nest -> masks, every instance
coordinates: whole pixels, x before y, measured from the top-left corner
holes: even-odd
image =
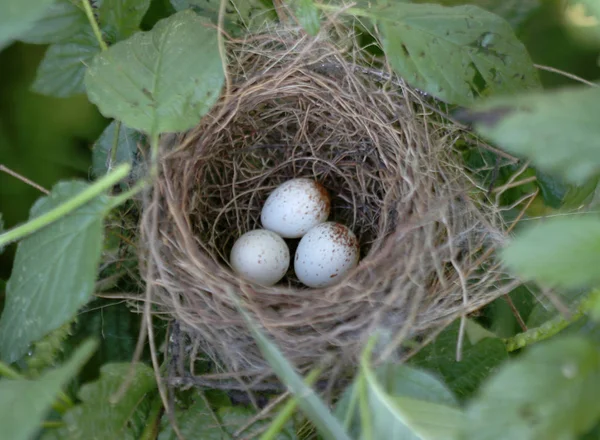
[[[492,251],[505,239],[498,213],[471,181],[453,144],[465,134],[430,108],[432,102],[377,65],[367,62],[351,41],[342,51],[342,44],[324,36],[310,38],[296,30],[277,30],[226,43],[231,89],[193,131],[178,135],[162,158],[160,179],[156,188],[153,221],[146,215],[142,226],[149,256],[155,268],[146,281],[153,286],[152,301],[158,314],[175,319],[181,330],[173,342],[181,348],[179,374],[200,378],[199,361],[208,356],[220,372],[205,379],[243,379],[248,388],[258,387],[273,376],[236,306],[235,296],[294,365],[303,371],[328,356],[344,367],[353,366],[368,337],[380,333],[378,352],[382,358],[404,354],[403,341],[422,341],[457,318],[477,309],[508,290]],[[245,232],[260,227],[260,208],[271,191],[284,181],[297,177],[310,177],[325,185],[332,197],[331,219],[349,226],[360,240],[361,253],[360,265],[336,285],[321,290],[302,287],[291,270],[277,286],[264,287],[247,282],[229,269],[228,256],[234,241]]]

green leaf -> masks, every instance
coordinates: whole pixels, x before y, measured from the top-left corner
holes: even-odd
[[[291,6],[295,16],[298,20],[300,24],[309,35],[316,36],[320,29],[320,17],[319,12],[315,5],[313,0],[291,0]]]
[[[4,231],[5,233],[4,224],[2,213],[0,213],[0,233],[1,235]],[[4,246],[0,246],[0,254],[2,254],[4,250]]]
[[[46,373],[36,380],[27,380],[23,379],[13,380],[4,379],[0,381],[0,425],[2,429],[2,438],[13,440],[28,440],[34,437],[51,405],[63,387],[77,372],[92,354],[95,348],[95,342],[89,341],[80,347],[70,359],[62,366]]]
[[[508,267],[524,278],[535,280],[548,285],[577,288],[600,281],[600,274],[598,270],[598,259],[600,255],[600,222],[597,218],[577,216],[568,218],[553,218],[521,232],[503,251],[503,258]]]
[[[464,339],[462,350],[462,357],[460,362],[456,362],[456,351],[460,323],[456,321],[439,335],[435,340],[416,354],[411,360],[412,364],[440,375],[451,390],[462,399],[470,397],[497,366],[508,358],[507,352],[504,343],[496,338],[486,337],[473,344],[469,336]]]
[[[99,23],[102,28],[108,35],[111,41],[120,41],[129,37],[139,30],[139,26],[150,5],[150,0],[103,0],[100,4],[98,12],[99,16]]]
[[[222,428],[226,433],[226,435],[216,438],[227,440],[233,438],[235,432],[246,424],[250,418],[256,415],[251,409],[243,407],[238,406],[234,407],[225,407],[219,408],[217,412]],[[287,424],[283,430],[272,439],[277,440],[296,440],[297,438],[294,428],[292,424]],[[270,421],[267,419],[262,419],[251,426],[245,433],[256,431],[268,425]],[[204,439],[206,437],[200,437]]]
[[[552,439],[573,439],[591,429],[600,416],[600,402],[596,394],[600,388],[600,354],[593,343],[578,337],[567,337],[536,345],[516,360],[509,363],[484,385],[478,398],[472,402],[467,411],[468,422],[465,426],[464,439],[490,440],[503,439],[523,440]]]
[[[343,440],[351,440],[338,421],[332,414],[324,403],[310,387],[306,385],[302,378],[275,345],[267,338],[244,310],[240,306],[240,311],[245,319],[264,357],[280,380],[287,386],[290,391],[298,400],[298,405],[315,426],[325,439]]]
[[[87,67],[95,55],[101,51],[97,41],[91,31],[85,31],[70,40],[50,46],[38,68],[35,80],[32,86],[33,91],[45,95],[59,97],[66,97],[85,92],[83,81]]]
[[[182,11],[158,22],[152,31],[137,33],[127,40],[118,43],[96,56],[86,74],[86,86],[89,98],[105,116],[120,120],[131,128],[152,134],[187,130],[196,124],[218,99],[224,78],[217,42],[217,30],[208,26],[206,20],[189,11]]]
[[[126,163],[133,165],[138,147],[138,143],[142,142],[143,136],[138,132],[128,127],[117,121],[112,121],[106,128],[94,145],[92,155],[92,173],[97,177],[104,175],[108,172],[110,163],[110,168],[122,163]],[[111,164],[111,156],[114,146],[116,149],[116,154],[115,161]]]
[[[384,370],[373,371],[368,358],[370,349],[368,347],[361,361],[361,372],[366,390],[366,401],[369,414],[361,417],[371,419],[371,427],[362,425],[363,438],[384,439],[406,439],[415,440],[452,439],[463,423],[464,416],[456,404],[454,397],[446,387],[435,378],[427,373],[404,365],[387,365]]]
[[[72,319],[78,309],[88,301],[93,291],[96,273],[102,249],[103,229],[103,218],[110,203],[108,196],[101,196],[21,241],[17,248],[12,274],[7,284],[6,302],[0,322],[0,353],[2,360],[11,363],[20,358],[26,351],[29,345]],[[87,184],[80,182],[59,182],[53,189],[50,195],[39,199],[31,209],[30,218],[36,217],[56,207],[86,188]]]
[[[156,389],[156,383],[154,373],[150,367],[140,363],[134,364],[134,379],[124,395],[116,404],[111,400],[120,387],[129,372],[132,365],[128,362],[119,364],[105,364],[101,369],[100,378],[95,382],[83,385],[78,394],[82,403],[67,412],[63,418],[65,425],[58,430],[57,437],[63,440],[102,440],[106,439],[137,440],[145,425],[145,413],[148,409],[149,401],[149,394]]]
[[[540,88],[539,78],[525,47],[516,37],[509,24],[500,17],[474,6],[445,7],[431,4],[394,3],[396,4],[371,10],[379,25],[384,52],[392,68],[410,84],[446,102],[468,106],[481,96],[515,93],[523,90]]]
[[[561,176],[568,182],[580,185],[600,171],[600,150],[596,140],[600,138],[600,126],[597,122],[596,114],[600,109],[600,88],[591,88],[575,87],[540,93],[535,93],[506,98],[493,99],[476,107],[473,111],[463,113],[459,118],[473,123],[476,131],[511,153],[529,158],[540,170]]]
[[[35,44],[46,44],[59,43],[72,38],[81,32],[87,29],[89,25],[87,18],[83,9],[77,6],[70,0],[57,0],[56,3],[49,7],[42,18],[38,20],[32,28],[19,38],[22,41]]]
[[[65,340],[71,335],[72,322],[68,322],[50,333],[42,339],[34,343],[32,353],[26,357],[27,373],[28,377],[34,377],[40,374],[47,368],[54,365],[58,358],[63,352]]]
[[[3,0],[0,4],[0,50],[12,41],[18,38],[31,28],[37,20],[43,17],[48,9],[54,2],[54,0]]]

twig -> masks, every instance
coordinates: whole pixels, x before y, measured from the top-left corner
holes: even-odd
[[[47,195],[50,193],[49,191],[40,185],[34,182],[20,174],[10,169],[4,165],[0,164],[0,171],[4,172],[33,187],[34,188]]]
[[[228,73],[227,55],[224,42],[224,17],[227,4],[229,0],[221,0],[220,3],[218,18],[218,46],[223,70],[225,78],[226,87],[225,94],[226,97],[229,97],[231,93],[231,79]]]
[[[598,87],[598,84],[596,84],[578,76],[561,70],[553,67],[538,64],[534,64],[535,67],[542,70],[558,74],[573,80],[587,85],[593,87]]]
[[[509,295],[510,294],[504,294],[503,297],[509,306],[522,331],[526,332],[528,329],[524,321],[514,303]]]

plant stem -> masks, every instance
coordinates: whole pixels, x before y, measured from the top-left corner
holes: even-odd
[[[547,321],[543,324],[539,326],[509,338],[504,339],[507,351],[511,352],[552,337],[573,323],[577,321],[589,311],[593,308],[600,295],[600,291],[594,291],[581,301],[572,315],[567,317],[558,316]]]
[[[9,379],[22,379],[23,377],[22,375],[8,365],[2,362],[0,362],[0,375]]]
[[[152,181],[148,178],[144,178],[139,180],[134,186],[125,192],[112,197],[111,209],[116,207],[120,205],[140,192]]]
[[[92,8],[88,0],[82,0],[82,4],[90,24],[97,40],[102,50],[102,51],[106,51],[108,48],[107,44],[104,41],[102,37],[101,31],[95,18],[93,12]]]
[[[268,429],[264,432],[260,438],[260,440],[274,440],[283,429],[285,425],[293,415],[298,403],[298,399],[295,397],[291,397],[276,417],[271,423]],[[321,372],[321,369],[317,368],[313,370],[306,376],[305,381],[306,385],[312,386],[319,376]]]
[[[122,164],[75,196],[53,209],[35,218],[20,226],[14,228],[0,235],[0,247],[4,246],[23,238],[35,232],[77,209],[109,189],[118,182],[129,174],[131,167],[129,164]]]
[[[160,419],[160,416],[163,405],[162,404],[162,400],[158,392],[151,405],[146,422],[146,426],[144,430],[138,440],[155,440],[157,436],[158,432],[158,423]]]

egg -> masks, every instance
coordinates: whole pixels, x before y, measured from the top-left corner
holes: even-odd
[[[268,196],[261,213],[261,221],[263,228],[273,231],[285,238],[300,238],[313,227],[327,220],[330,212],[330,198],[326,189],[320,184],[313,180],[305,178],[297,178],[285,182],[278,187]]]
[[[230,254],[230,263],[235,272],[250,281],[266,286],[272,286],[282,279],[288,269],[290,261],[290,255],[288,246],[282,238],[272,231],[257,229],[248,232],[239,237],[234,244]]]
[[[345,275],[357,265],[359,257],[359,246],[358,241],[354,233],[344,225],[333,222],[327,222],[318,225],[307,232],[299,242],[294,259],[294,268],[297,278],[308,287],[327,287],[336,283]]]

